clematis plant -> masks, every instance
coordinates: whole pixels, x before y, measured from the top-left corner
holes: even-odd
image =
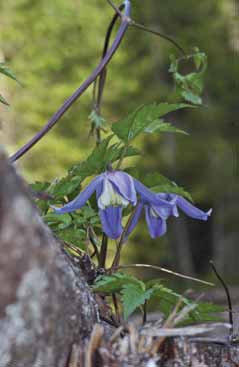
[[[103,231],[109,238],[116,239],[121,236],[123,231],[122,222],[122,214],[123,208],[127,207],[130,203],[134,207],[137,203],[137,193],[142,202],[147,202],[156,207],[160,207],[162,212],[168,213],[169,216],[174,210],[174,200],[169,201],[159,195],[156,195],[140,182],[125,172],[109,168],[107,171],[95,177],[87,187],[73,200],[61,208],[52,207],[57,214],[62,214],[71,212],[82,208],[90,197],[96,192],[97,202],[99,211],[99,215],[101,220]]]
[[[192,218],[200,220],[206,221],[211,214],[212,210],[205,212],[193,205],[187,200],[180,196],[175,194],[157,193],[156,197],[168,202],[170,205],[170,211],[166,206],[156,205],[152,202],[145,200],[141,200],[137,207],[133,216],[130,224],[128,228],[126,236],[128,236],[133,230],[137,224],[141,215],[143,207],[145,211],[145,216],[151,238],[156,238],[165,234],[167,229],[167,220],[170,215],[177,217],[179,216],[178,207],[187,215]]]

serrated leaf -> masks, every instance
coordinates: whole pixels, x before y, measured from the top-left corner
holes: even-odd
[[[52,183],[48,190],[48,192],[54,196],[55,200],[57,200],[64,197],[69,195],[73,192],[78,188],[80,188],[80,185],[82,181],[81,177],[72,177],[66,176],[68,177],[65,177]]]
[[[95,225],[99,223],[100,223],[98,213],[94,209],[87,205],[86,205],[81,208],[80,213],[72,213],[72,214],[74,221],[75,224],[84,225],[91,223],[89,224]]]
[[[50,182],[43,182],[37,181],[31,184],[30,185],[31,189],[34,191],[46,191],[50,185]]]
[[[196,305],[196,306],[194,310],[189,313],[187,317],[180,325],[186,325],[197,322],[197,323],[213,321],[215,322],[220,321],[222,321],[222,319],[219,315],[219,313],[224,312],[225,308],[221,306],[217,305],[207,302],[201,302]]]
[[[72,222],[72,217],[68,214],[61,214],[61,215],[53,213],[49,213],[44,216],[43,215],[43,219],[50,227],[52,226],[56,227],[60,229],[64,229],[70,226]]]
[[[13,72],[11,70],[9,67],[7,67],[5,63],[0,62],[0,73],[1,73],[14,80],[18,82],[19,83],[20,83]]]
[[[99,146],[95,148],[86,161],[82,162],[79,164],[73,166],[69,171],[70,175],[78,175],[83,179],[89,176],[101,173],[102,171],[106,170],[108,164],[116,161],[120,159],[124,147],[122,147],[120,143],[116,143],[110,146],[108,145],[113,137],[113,133],[112,135],[103,140]],[[139,154],[139,151],[133,147],[129,146],[126,150],[124,156],[129,157],[134,156]]]
[[[158,104],[153,104],[140,107],[131,113],[124,119],[113,124],[112,130],[120,139],[126,143],[128,143],[138,136],[140,133],[144,132],[150,125],[158,123],[159,119],[163,116],[170,112],[174,111],[191,106],[186,104],[175,104],[162,103]]]
[[[175,127],[170,123],[165,122],[162,120],[157,120],[152,123],[145,129],[144,128],[144,132],[149,133],[155,133],[153,132],[162,133],[179,133],[187,135],[189,135],[188,133],[183,130],[179,129]]]
[[[69,229],[59,230],[55,231],[57,237],[67,243],[72,244],[82,249],[86,248],[85,247],[84,241],[86,237],[86,233],[84,230],[80,229],[68,228]]]
[[[93,289],[94,289],[95,292],[101,292],[109,294],[114,293],[120,292],[126,284],[127,285],[132,284],[144,290],[145,290],[145,286],[143,282],[132,276],[122,273],[117,272],[119,273],[115,273],[112,275],[104,275],[97,278]]]
[[[152,175],[146,176],[148,185],[152,188],[150,189],[155,192],[168,193],[176,194],[184,197],[193,202],[193,200],[191,194],[184,189],[185,188],[179,186],[174,182],[170,180],[164,176],[159,174],[154,174]]]
[[[169,288],[166,287],[162,285],[158,284],[159,285],[155,285],[152,287],[153,291],[153,297],[158,297],[170,303],[171,304],[176,304],[176,303],[180,298],[185,305],[188,305],[192,303],[187,299],[178,293]]]
[[[192,202],[193,202],[193,200],[191,194],[184,189],[183,187],[179,186],[174,182],[170,180],[164,176],[158,173],[155,173],[142,176],[139,175],[137,170],[133,169],[128,169],[127,172],[128,172],[133,176],[137,178],[153,191],[159,193],[170,193],[179,195],[184,197]]]
[[[202,100],[201,95],[203,91],[203,80],[204,74],[207,68],[207,58],[205,53],[200,52],[198,48],[194,48],[194,53],[188,56],[178,59],[171,57],[171,64],[169,70],[169,72],[173,74],[174,82],[175,80],[176,89],[177,93],[187,102],[189,102],[196,106],[202,104]],[[190,74],[182,75],[179,71],[179,63],[181,62],[190,60],[191,58],[194,63],[196,68],[196,72],[188,73]]]
[[[8,106],[9,106],[9,104],[6,100],[1,94],[0,97],[0,102]]]
[[[121,293],[122,295],[122,301],[123,307],[124,319],[127,320],[130,315],[140,306],[144,304],[151,296],[153,292],[153,289],[150,289],[146,290],[139,286],[135,284],[126,284],[128,285],[124,285]]]

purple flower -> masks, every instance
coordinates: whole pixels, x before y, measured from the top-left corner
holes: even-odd
[[[154,238],[161,236],[165,234],[167,229],[167,225],[166,221],[170,215],[177,217],[179,217],[178,208],[182,210],[187,215],[192,218],[206,221],[211,214],[212,208],[207,212],[202,211],[193,205],[188,201],[179,195],[173,194],[159,193],[155,196],[167,202],[171,205],[168,208],[164,205],[154,205],[156,204],[146,200],[141,200],[136,209],[134,215],[130,224],[127,232],[126,237],[132,232],[136,225],[144,208],[145,212],[145,216],[150,235],[153,239]]]
[[[57,208],[53,207],[56,213],[61,214],[71,212],[81,208],[91,196],[96,191],[97,202],[99,210],[99,214],[104,232],[109,238],[116,239],[123,233],[122,220],[122,214],[123,208],[127,207],[130,204],[135,206],[137,202],[137,193],[141,198],[141,200],[149,202],[153,205],[158,205],[166,211],[171,211],[171,203],[157,195],[156,195],[149,190],[141,183],[126,173],[121,171],[115,171],[111,170],[103,173],[94,178],[88,186],[72,201],[61,208]]]

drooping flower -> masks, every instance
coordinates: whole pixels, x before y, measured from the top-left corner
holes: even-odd
[[[72,201],[61,208],[57,208],[53,207],[56,213],[61,214],[71,212],[81,208],[91,196],[96,191],[97,202],[99,210],[99,214],[104,232],[109,238],[116,239],[121,235],[123,230],[122,223],[122,214],[123,208],[127,207],[130,204],[135,206],[137,202],[137,193],[143,201],[147,201],[155,205],[159,205],[166,210],[171,211],[171,203],[156,195],[149,190],[141,183],[123,171],[117,171],[109,170],[95,177],[88,186]]]
[[[192,218],[206,221],[211,214],[212,210],[211,208],[208,212],[205,212],[200,209],[196,207],[187,200],[181,196],[175,194],[157,193],[156,196],[169,203],[171,207],[167,208],[166,206],[157,205],[147,200],[141,200],[136,209],[131,222],[128,228],[127,232],[126,237],[132,232],[138,222],[138,221],[144,208],[145,212],[145,216],[150,235],[153,239],[157,237],[162,236],[166,233],[167,227],[166,221],[170,215],[177,217],[179,217],[178,208],[182,210],[185,214]]]

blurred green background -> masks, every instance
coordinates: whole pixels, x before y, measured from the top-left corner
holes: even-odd
[[[133,16],[135,20],[174,37],[189,53],[195,45],[207,53],[209,65],[205,83],[204,104],[202,108],[180,111],[171,115],[172,122],[189,132],[190,136],[165,134],[139,140],[138,145],[143,152],[143,157],[138,159],[140,168],[145,173],[158,171],[184,187],[191,192],[196,204],[203,209],[214,208],[213,214],[208,222],[198,222],[182,216],[177,220],[170,220],[167,235],[154,241],[150,240],[145,224],[140,225],[133,238],[134,246],[128,245],[125,251],[125,261],[158,264],[197,276],[210,276],[209,259],[213,258],[219,269],[231,284],[238,285],[239,247],[238,205],[239,201],[239,106],[238,99],[239,69],[238,54],[239,46],[238,3],[234,0],[183,0],[179,1],[133,0]],[[107,26],[113,13],[111,8],[105,0],[53,0],[10,0],[0,2],[0,58],[8,63],[25,86],[20,86],[0,76],[1,93],[10,101],[10,108],[0,106],[0,139],[11,154],[40,129],[62,103],[81,83],[90,73],[99,60]],[[143,103],[174,101],[174,88],[172,79],[168,72],[170,53],[178,54],[171,44],[162,39],[135,29],[130,29],[109,68],[102,112],[108,123],[113,123]],[[92,87],[82,97],[47,136],[16,164],[29,182],[40,180],[50,180],[64,175],[69,166],[85,158],[96,142],[89,136],[90,124],[88,117],[91,111]]]

